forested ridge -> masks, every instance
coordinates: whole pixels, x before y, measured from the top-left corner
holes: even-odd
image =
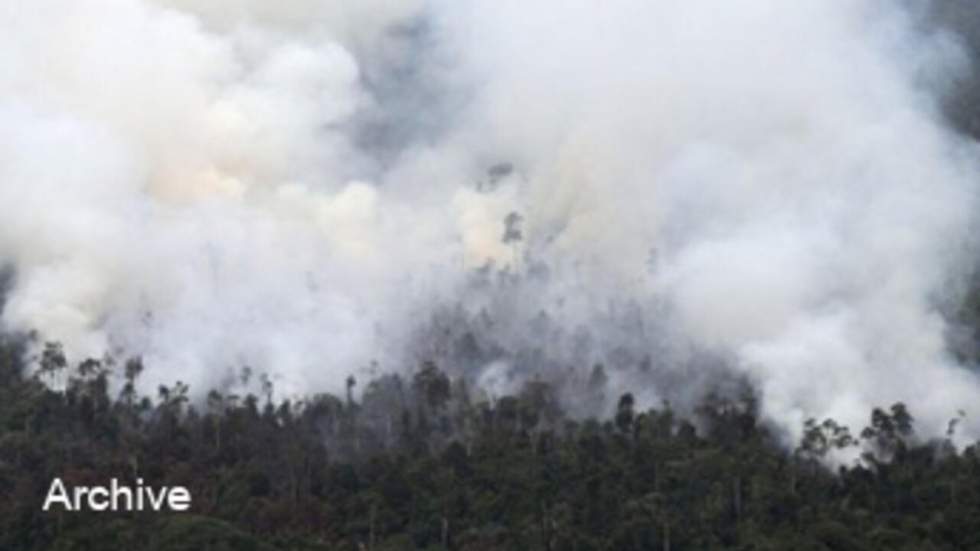
[[[138,359],[120,362],[90,360],[71,366],[57,345],[47,345],[35,360],[40,369],[27,369],[26,340],[7,337],[0,348],[0,549],[19,550],[443,550],[664,550],[980,550],[980,453],[975,445],[956,451],[948,439],[927,441],[916,437],[913,414],[900,403],[872,411],[866,428],[854,432],[831,421],[808,420],[803,439],[793,451],[757,415],[756,400],[748,389],[735,399],[708,394],[690,418],[682,418],[667,405],[639,412],[630,393],[621,396],[613,418],[576,420],[565,413],[545,382],[529,382],[520,392],[491,401],[475,400],[463,382],[451,380],[431,362],[417,368],[412,377],[384,376],[367,383],[359,399],[318,394],[301,402],[273,401],[271,383],[260,375],[257,392],[241,396],[212,392],[204,403],[189,400],[189,388],[181,383],[160,387],[154,397],[136,393],[143,365]],[[194,497],[191,513],[42,512],[42,502],[55,476],[69,485],[105,485],[110,478],[189,487]],[[833,471],[825,457],[836,452],[863,458]]]
[[[424,1],[8,0],[0,17],[0,551],[980,551],[980,441],[980,300],[980,0],[494,2]],[[43,507],[55,480],[71,489],[122,485],[189,490],[191,509],[112,512]]]

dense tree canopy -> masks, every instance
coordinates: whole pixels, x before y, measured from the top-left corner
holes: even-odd
[[[565,414],[546,382],[529,382],[521,392],[489,402],[474,400],[463,381],[450,380],[434,363],[423,364],[409,382],[390,374],[367,382],[359,400],[318,394],[302,402],[274,402],[270,380],[262,377],[263,396],[211,392],[201,403],[191,402],[187,385],[163,386],[153,397],[136,394],[142,362],[87,361],[71,367],[58,346],[49,344],[37,358],[39,369],[25,369],[24,341],[9,338],[0,345],[0,550],[203,550],[561,550],[980,550],[980,454],[975,446],[957,452],[948,441],[923,441],[915,436],[913,413],[900,404],[871,411],[868,426],[857,434],[831,420],[807,421],[799,447],[789,451],[757,416],[754,396],[707,396],[693,416],[684,420],[668,406],[639,412],[633,395],[621,395],[611,420],[575,419]],[[42,512],[41,503],[54,476],[70,484],[105,484],[111,477],[190,487],[194,499],[191,513],[148,513]],[[827,458],[842,453],[864,458],[833,472]]]

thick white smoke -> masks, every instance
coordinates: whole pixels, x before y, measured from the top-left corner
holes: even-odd
[[[830,416],[860,428],[871,406],[906,401],[926,432],[938,432],[960,408],[978,420],[978,379],[948,354],[941,308],[955,299],[970,259],[977,157],[974,145],[949,131],[938,110],[940,93],[966,61],[951,36],[922,30],[913,16],[888,0],[687,2],[643,1],[316,1],[94,0],[83,2],[2,0],[0,20],[0,257],[14,265],[17,279],[3,314],[8,329],[36,329],[77,356],[120,350],[143,355],[161,380],[182,379],[199,388],[220,383],[231,368],[246,364],[278,374],[286,391],[337,390],[346,375],[378,359],[383,369],[407,369],[423,347],[416,342],[434,304],[457,301],[471,313],[487,309],[495,340],[516,348],[538,346],[559,364],[584,368],[625,347],[623,365],[649,354],[664,365],[688,365],[692,353],[707,353],[758,386],[765,415],[794,434],[807,416]],[[612,383],[650,400],[673,396],[640,368],[611,372]],[[472,273],[488,262],[512,275],[494,294],[472,291]],[[513,359],[488,358],[485,379],[500,380]],[[685,367],[674,387],[701,387],[706,375]],[[550,330],[533,325],[546,312]]]

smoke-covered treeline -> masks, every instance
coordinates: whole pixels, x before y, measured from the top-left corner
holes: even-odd
[[[560,2],[404,0],[388,2],[136,0],[38,1],[0,5],[0,257],[14,273],[3,308],[3,327],[62,342],[71,357],[140,355],[151,366],[141,391],[180,378],[194,389],[234,389],[241,367],[270,375],[279,397],[343,389],[348,376],[403,375],[426,359],[483,393],[506,393],[537,379],[557,386],[568,411],[611,414],[619,391],[631,389],[644,408],[668,399],[687,412],[712,390],[753,386],[761,417],[776,425],[788,444],[800,438],[804,419],[831,417],[856,426],[874,404],[904,402],[917,412],[923,433],[942,435],[951,411],[964,410],[963,437],[974,435],[980,385],[955,317],[975,271],[977,152],[969,101],[975,39],[967,3],[870,0],[789,3],[781,0]],[[597,363],[605,366],[609,395],[595,403],[576,396]]]
[[[523,389],[492,401],[479,400],[433,365],[422,366],[410,379],[390,376],[367,382],[363,400],[320,394],[299,402],[272,402],[267,380],[261,386],[267,394],[232,395],[212,392],[201,407],[189,402],[185,384],[161,386],[152,397],[137,393],[135,384],[144,373],[137,359],[115,366],[92,360],[70,366],[58,346],[45,346],[41,373],[27,375],[24,341],[7,340],[0,349],[0,548],[24,550],[325,550],[692,550],[966,550],[980,545],[973,527],[980,512],[980,458],[975,444],[958,453],[951,442],[957,423],[953,421],[945,438],[930,440],[917,433],[913,414],[902,404],[872,411],[863,431],[852,431],[831,420],[806,422],[794,451],[788,451],[759,416],[757,399],[748,391],[736,400],[707,397],[690,417],[679,416],[668,404],[641,411],[630,393],[618,397],[615,417],[605,421],[567,418],[548,383],[527,383]],[[189,487],[194,497],[191,514],[41,512],[39,504],[54,476],[70,486],[139,478]],[[829,454],[862,453],[863,460],[833,473],[823,467]],[[114,377],[125,381],[117,398],[106,393]]]

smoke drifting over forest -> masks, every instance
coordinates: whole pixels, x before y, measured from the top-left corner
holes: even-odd
[[[960,409],[974,433],[980,416],[978,376],[950,351],[950,316],[964,293],[974,264],[978,148],[944,116],[946,101],[972,68],[965,40],[900,2],[882,0],[689,2],[643,1],[395,1],[36,0],[0,6],[0,255],[14,271],[3,313],[3,326],[63,342],[71,357],[142,354],[150,383],[180,379],[199,390],[227,383],[242,365],[271,373],[283,394],[339,389],[349,373],[409,373],[425,359],[496,394],[536,377],[563,386],[573,408],[575,384],[604,364],[611,398],[593,409],[613,408],[617,392],[631,390],[642,404],[684,403],[744,379],[758,390],[764,417],[795,434],[805,418],[830,416],[858,428],[871,406],[906,401],[923,430],[941,431]]]

